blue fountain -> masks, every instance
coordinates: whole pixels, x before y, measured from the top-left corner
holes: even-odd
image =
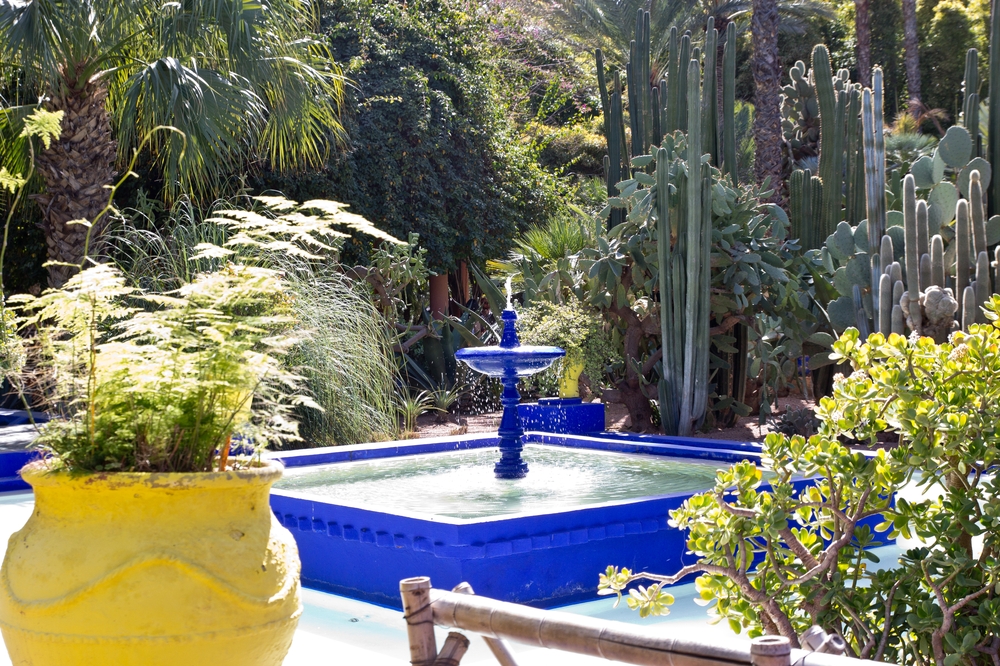
[[[518,410],[520,396],[517,386],[519,379],[543,371],[559,358],[565,356],[565,351],[559,347],[545,346],[521,346],[515,326],[517,315],[508,301],[508,308],[502,312],[503,332],[499,346],[490,346],[463,348],[456,352],[456,357],[477,372],[500,379],[504,387],[501,399],[503,412],[499,430],[501,458],[494,467],[496,478],[513,479],[524,478],[529,468],[521,456],[524,432]]]

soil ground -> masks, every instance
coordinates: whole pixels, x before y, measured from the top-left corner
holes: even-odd
[[[499,426],[501,412],[493,412],[476,415],[449,415],[446,420],[435,414],[425,414],[418,419],[416,435],[420,438],[465,434],[495,432]],[[742,417],[734,427],[695,433],[695,437],[736,441],[761,441],[772,429],[770,424],[758,425],[758,416]],[[606,411],[606,429],[613,431],[627,431],[629,424],[627,411],[622,404],[608,404]],[[788,408],[799,409],[806,406],[813,406],[813,402],[797,394],[778,398],[777,415],[784,413]]]

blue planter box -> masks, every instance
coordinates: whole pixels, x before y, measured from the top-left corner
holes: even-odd
[[[556,398],[541,399],[536,403],[523,403],[517,406],[524,430],[563,434],[584,434],[602,432],[605,428],[605,406],[600,403],[583,403],[580,398],[562,399]]]

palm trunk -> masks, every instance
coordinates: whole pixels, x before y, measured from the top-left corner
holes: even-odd
[[[870,18],[870,0],[855,0],[857,51],[857,61],[859,81],[863,87],[871,87],[871,41]]]
[[[112,182],[116,152],[109,116],[105,108],[106,88],[89,84],[83,91],[54,97],[47,106],[52,111],[64,111],[61,138],[37,155],[36,161],[39,173],[45,184],[45,192],[34,197],[43,212],[42,226],[46,236],[48,261],[56,263],[48,265],[50,287],[60,287],[74,274],[83,260],[88,230],[86,226],[68,223],[75,220],[93,221],[108,202],[108,190],[104,187]],[[92,257],[97,250],[97,240],[106,220],[102,220],[92,231],[89,252]]]
[[[756,144],[755,170],[758,183],[762,185],[765,179],[770,178],[770,186],[775,192],[772,201],[780,201],[781,169],[781,150],[782,140],[780,106],[781,88],[778,49],[778,33],[779,17],[776,0],[753,0],[753,10],[751,27],[753,44],[752,68],[755,85],[755,104],[754,133]]]
[[[902,9],[904,20],[904,42],[908,97],[912,107],[916,101],[918,107],[921,97],[921,86],[919,60],[919,41],[917,27],[916,0],[902,0]]]

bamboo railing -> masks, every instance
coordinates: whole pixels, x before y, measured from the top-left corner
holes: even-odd
[[[501,666],[518,666],[503,640],[580,654],[640,666],[797,666],[886,666],[880,662],[852,658],[824,652],[792,649],[787,637],[769,636],[756,638],[748,645],[742,642],[710,642],[657,630],[655,634],[637,626],[619,622],[600,620],[557,611],[547,611],[472,595],[472,589],[464,583],[451,592],[433,589],[429,577],[402,579],[400,586],[410,646],[411,666],[458,666],[468,644],[458,645],[462,635],[452,631],[441,651],[437,649],[434,626],[439,625],[482,635]],[[835,648],[840,639],[824,635],[821,649]]]

